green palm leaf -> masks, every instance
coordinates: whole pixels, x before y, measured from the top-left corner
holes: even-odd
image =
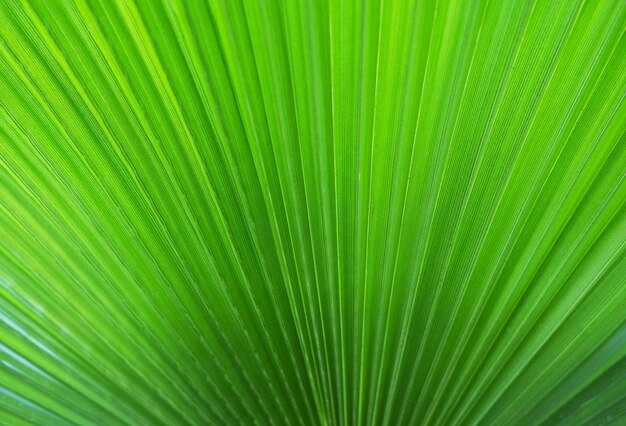
[[[0,10],[0,425],[145,424],[624,424],[626,412],[626,5],[623,0],[387,0],[367,1],[345,0],[4,0]]]

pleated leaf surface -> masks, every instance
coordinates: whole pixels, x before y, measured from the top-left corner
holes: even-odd
[[[0,0],[0,425],[279,425],[565,425],[626,424],[626,1],[616,0]]]

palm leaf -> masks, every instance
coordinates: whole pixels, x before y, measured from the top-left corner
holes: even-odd
[[[622,0],[531,1],[447,0],[271,0],[4,0],[0,10],[0,424],[552,424],[624,423],[626,408],[626,5]]]

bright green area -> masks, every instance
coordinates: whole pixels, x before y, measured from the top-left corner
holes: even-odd
[[[618,0],[0,0],[0,424],[210,425],[251,424],[405,425],[626,424],[626,2]]]

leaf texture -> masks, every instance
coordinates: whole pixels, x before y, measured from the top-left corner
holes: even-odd
[[[0,425],[395,424],[491,425],[624,424],[626,411],[626,3],[622,0],[232,0],[3,0],[0,9]]]

